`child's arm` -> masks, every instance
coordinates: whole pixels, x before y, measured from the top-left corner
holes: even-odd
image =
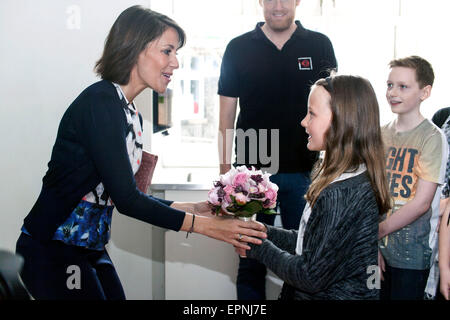
[[[447,201],[441,220],[440,224],[439,235],[439,256],[440,282],[440,288],[441,292],[446,299],[449,300],[450,290],[450,226],[449,224],[450,202]]]
[[[343,198],[342,190],[325,190],[315,204],[305,233],[309,233],[309,238],[305,238],[302,255],[291,254],[280,249],[269,240],[263,240],[263,244],[259,246],[249,244],[251,250],[247,251],[247,257],[255,259],[264,264],[281,279],[293,286],[309,293],[316,293],[324,290],[333,284],[352,279],[359,271],[368,267],[368,261],[377,252],[373,250],[374,246],[373,237],[376,233],[376,222],[378,218],[378,209],[371,190],[364,188],[353,202]],[[291,241],[296,245],[295,236]],[[340,205],[343,200],[347,205]],[[372,264],[377,264],[375,259]]]
[[[379,237],[380,239],[391,233],[396,231],[402,228],[416,220],[430,208],[433,199],[435,195],[438,184],[424,180],[419,178],[416,191],[414,198],[398,210],[395,213],[379,224]]]

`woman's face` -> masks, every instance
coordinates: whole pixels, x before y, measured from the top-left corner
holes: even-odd
[[[178,34],[174,28],[168,28],[161,36],[161,37],[150,42],[147,46],[139,55],[136,67],[136,72],[138,85],[143,85],[151,88],[159,93],[163,93],[165,92],[173,74],[173,71],[179,67],[178,61],[176,55],[179,42]]]
[[[305,128],[307,134],[309,135],[308,140],[307,148],[312,151],[318,151],[325,150],[325,134],[330,126],[332,118],[332,113],[330,103],[331,98],[330,95],[323,86],[318,85],[313,87],[308,98],[308,112],[305,118],[301,121],[301,125]]]

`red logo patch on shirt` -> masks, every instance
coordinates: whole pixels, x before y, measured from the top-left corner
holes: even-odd
[[[300,57],[302,58],[298,58],[299,70],[313,70],[312,59],[311,57]]]

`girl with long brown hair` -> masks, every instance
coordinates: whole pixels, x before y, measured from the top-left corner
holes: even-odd
[[[268,236],[261,246],[249,245],[253,248],[246,253],[248,257],[259,260],[285,281],[280,299],[379,299],[379,284],[377,262],[377,245],[379,216],[389,210],[391,206],[384,166],[384,149],[380,130],[379,109],[375,93],[369,81],[360,77],[340,75],[318,80],[312,87],[308,101],[308,113],[301,123],[308,134],[308,149],[321,152],[320,158],[316,164],[312,174],[312,182],[306,196],[308,204],[304,210],[299,230],[287,230],[266,226]]]

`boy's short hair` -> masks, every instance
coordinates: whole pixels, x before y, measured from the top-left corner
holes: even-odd
[[[392,60],[389,64],[390,68],[397,67],[404,67],[414,69],[416,73],[416,79],[421,89],[428,85],[433,86],[434,80],[434,74],[433,69],[430,63],[426,60],[418,56],[411,56],[403,58]]]

